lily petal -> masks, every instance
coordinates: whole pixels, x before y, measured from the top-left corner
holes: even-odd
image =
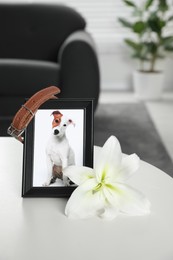
[[[99,215],[98,216],[103,219],[106,220],[111,220],[116,219],[114,218],[118,215],[119,211],[118,208],[112,207],[108,207],[108,206],[104,208],[104,212]]]
[[[98,156],[97,162],[95,167],[96,177],[99,182],[102,180],[106,172],[106,177],[109,178],[109,181],[113,181],[115,176],[115,169],[120,165],[122,157],[121,147],[119,142],[117,138],[115,136],[111,136],[105,143],[100,152]]]
[[[63,174],[68,177],[71,181],[78,185],[82,184],[84,182],[88,179],[90,179],[95,177],[94,170],[92,168],[86,167],[72,166],[68,166],[70,167],[66,167],[63,171]]]
[[[116,180],[118,182],[122,182],[127,179],[130,178],[133,173],[137,171],[140,165],[140,161],[139,157],[135,154],[130,154],[132,155],[129,155],[123,158],[121,163],[121,167],[117,173]]]
[[[120,204],[121,197],[123,194],[121,190],[121,188],[117,187],[117,183],[112,183],[114,184],[110,183],[112,184],[106,184],[102,189],[103,195],[104,193],[105,201],[105,208],[109,206],[109,207],[118,208],[119,208],[119,204]]]
[[[130,186],[118,183],[113,183],[115,184],[108,184],[103,188],[103,192],[106,199],[107,205],[105,204],[106,207],[109,206],[115,209],[118,208],[122,213],[133,216],[144,215],[149,213],[150,211],[150,203],[146,197],[140,192],[130,187]]]
[[[80,219],[92,217],[97,215],[97,212],[99,212],[103,206],[103,199],[104,199],[101,192],[93,192],[93,190],[97,185],[97,183],[95,179],[89,179],[75,189],[68,201],[65,209],[65,213],[68,217],[73,219],[77,219],[82,218]]]
[[[121,184],[116,184],[117,187],[120,191],[121,189],[122,194],[119,201],[119,208],[122,213],[132,216],[138,216],[145,215],[150,213],[150,209],[151,205],[149,201],[144,195],[144,194],[137,190],[127,185]]]

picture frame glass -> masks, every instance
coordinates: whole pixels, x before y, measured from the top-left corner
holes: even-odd
[[[30,123],[25,132],[24,141],[23,164],[22,197],[68,197],[77,186],[63,174],[63,169],[70,166],[84,166],[93,167],[93,99],[59,99],[48,101],[39,108],[33,119]]]

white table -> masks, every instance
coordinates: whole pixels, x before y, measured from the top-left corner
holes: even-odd
[[[130,180],[129,184],[143,192],[148,197],[152,204],[151,214],[147,216],[137,217],[127,217],[120,215],[113,221],[109,222],[101,220],[97,218],[85,220],[70,220],[63,214],[67,199],[47,198],[29,198],[25,199],[21,198],[22,172],[22,153],[23,145],[14,139],[9,137],[0,138],[0,260],[71,260],[116,260],[173,260],[173,179],[160,170],[142,161],[140,169]]]

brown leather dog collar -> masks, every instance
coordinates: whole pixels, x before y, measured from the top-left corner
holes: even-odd
[[[27,102],[23,105],[21,107],[14,117],[12,122],[10,126],[7,131],[8,134],[14,137],[21,142],[23,142],[23,137],[21,136],[34,116],[40,106],[48,100],[51,99],[57,99],[57,97],[53,95],[60,93],[60,89],[58,87],[54,86],[50,86],[41,90],[34,94],[31,98],[27,100]]]

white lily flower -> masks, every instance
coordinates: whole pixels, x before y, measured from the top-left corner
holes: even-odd
[[[119,212],[133,216],[149,214],[150,210],[150,203],[142,193],[125,184],[124,181],[132,175],[139,167],[139,157],[135,154],[127,156],[122,156],[121,148],[119,142],[115,136],[111,136],[106,142],[100,152],[94,169],[87,167],[70,166],[65,169],[64,174],[79,186],[74,191],[68,201],[66,206],[65,213],[69,218],[86,218],[94,216],[98,216],[105,219],[114,219]]]

